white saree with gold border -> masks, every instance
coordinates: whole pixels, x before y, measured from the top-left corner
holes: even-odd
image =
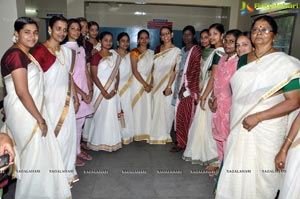
[[[154,55],[154,63],[153,78],[154,78],[152,94],[152,116],[150,132],[150,137],[148,142],[151,144],[165,144],[168,142],[172,142],[170,135],[172,124],[175,117],[175,107],[171,103],[173,95],[165,96],[163,93],[168,84],[170,76],[173,71],[177,73],[180,66],[181,58],[181,51],[178,47],[173,47]],[[171,90],[174,91],[175,84],[175,80],[171,86]]]
[[[122,143],[124,144],[128,144],[132,142],[133,141],[134,131],[134,125],[133,114],[131,104],[131,86],[133,78],[131,66],[130,56],[129,52],[127,55],[121,58],[121,62],[119,68],[120,79],[119,84],[119,91],[121,107],[124,113],[125,125],[122,129]],[[113,52],[117,54],[116,50],[111,52]]]
[[[106,99],[103,97],[101,102],[97,109],[96,109],[91,121],[91,123],[88,135],[89,135],[87,145],[91,149],[97,151],[102,150],[110,152],[118,150],[122,147],[121,136],[121,126],[118,119],[118,114],[120,111],[120,98],[117,92],[116,95],[110,99]],[[116,66],[118,54],[112,52],[112,55],[101,59],[97,67],[98,67],[97,75],[104,88],[107,82],[112,81],[110,86],[107,90],[109,94],[114,88],[116,80],[116,76],[111,76]],[[98,98],[101,93],[100,89],[94,83],[94,89],[93,102],[95,105]]]
[[[279,51],[262,57],[259,62],[254,61],[240,68],[234,75],[231,80],[232,93],[233,93],[230,119],[231,129],[226,145],[223,166],[218,183],[216,197],[218,199],[274,199],[282,181],[283,174],[275,171],[274,159],[282,144],[288,128],[289,119],[294,113],[285,116],[263,121],[261,122],[249,132],[242,127],[242,121],[248,115],[269,109],[274,106],[285,100],[284,94],[272,95],[280,90],[292,80],[299,77],[300,61]]]
[[[143,88],[143,86],[134,76],[131,88],[132,108],[133,112],[134,124],[134,140],[136,141],[145,140],[149,139],[151,120],[151,113],[152,109],[151,102],[151,93],[147,93]],[[154,52],[149,49],[139,56],[137,65],[137,69],[140,74],[144,80],[150,83],[151,79],[151,72],[153,64]]]
[[[68,87],[69,75],[69,71],[71,67],[72,55],[72,51],[65,46],[61,46],[61,49],[58,53],[56,50],[56,59],[52,66],[45,72],[45,97],[46,107],[49,113],[50,119],[54,128],[55,128],[58,123],[61,117],[64,108],[67,95]],[[57,141],[58,141],[61,152],[69,182],[72,182],[74,178],[77,174],[75,167],[76,157],[76,143],[77,137],[75,112],[73,102],[73,92],[71,92],[70,102],[68,111],[67,111],[61,128],[57,137]]]
[[[36,106],[42,114],[48,126],[47,136],[43,137],[35,119],[27,110],[22,103],[16,93],[13,80],[11,75],[4,77],[7,93],[4,99],[4,106],[6,117],[5,128],[13,139],[16,144],[14,148],[16,155],[15,159],[17,183],[15,195],[15,199],[38,199],[42,198],[49,199],[61,199],[70,198],[71,194],[66,174],[63,172],[65,169],[57,141],[45,106],[43,102],[44,94],[44,75],[42,70],[36,60],[31,56],[32,61],[27,68],[28,88]]]

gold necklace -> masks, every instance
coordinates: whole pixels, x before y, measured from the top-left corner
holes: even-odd
[[[259,62],[261,57],[262,57],[272,50],[273,47],[272,47],[264,53],[260,56],[259,57],[256,53],[256,50],[254,50],[254,54],[256,58],[256,63],[258,63]]]

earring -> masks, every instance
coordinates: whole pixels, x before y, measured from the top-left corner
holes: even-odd
[[[13,43],[17,43],[18,41],[18,36],[17,38],[14,34],[12,38]]]
[[[50,36],[52,32],[50,31],[48,31],[48,33]]]

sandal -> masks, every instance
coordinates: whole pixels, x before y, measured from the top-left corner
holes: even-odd
[[[183,151],[183,149],[177,146],[175,146],[171,148],[170,152],[180,152],[182,149]]]
[[[89,150],[91,150],[87,147],[86,143],[81,143],[81,148],[88,151]]]
[[[85,161],[84,163],[80,158],[77,157],[76,161],[76,165],[77,167],[81,167],[85,165]]]
[[[92,156],[86,153],[85,151],[81,150],[81,151],[77,156],[82,159],[84,160],[88,160],[88,161],[92,160]]]

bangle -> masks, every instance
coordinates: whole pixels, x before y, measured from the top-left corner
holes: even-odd
[[[81,104],[77,102],[74,102],[74,106],[75,105],[79,106]]]
[[[39,126],[40,125],[46,124],[46,123],[44,119],[43,118],[41,122],[37,121],[39,122],[37,122]]]
[[[290,138],[286,136],[286,140],[291,143],[293,143],[293,142]]]
[[[279,150],[285,153],[287,153],[287,151],[283,149]]]
[[[259,118],[258,113],[258,112],[255,113],[256,119],[259,121],[257,122],[261,122],[263,121]]]
[[[171,89],[171,86],[167,85],[167,88],[170,89]]]

